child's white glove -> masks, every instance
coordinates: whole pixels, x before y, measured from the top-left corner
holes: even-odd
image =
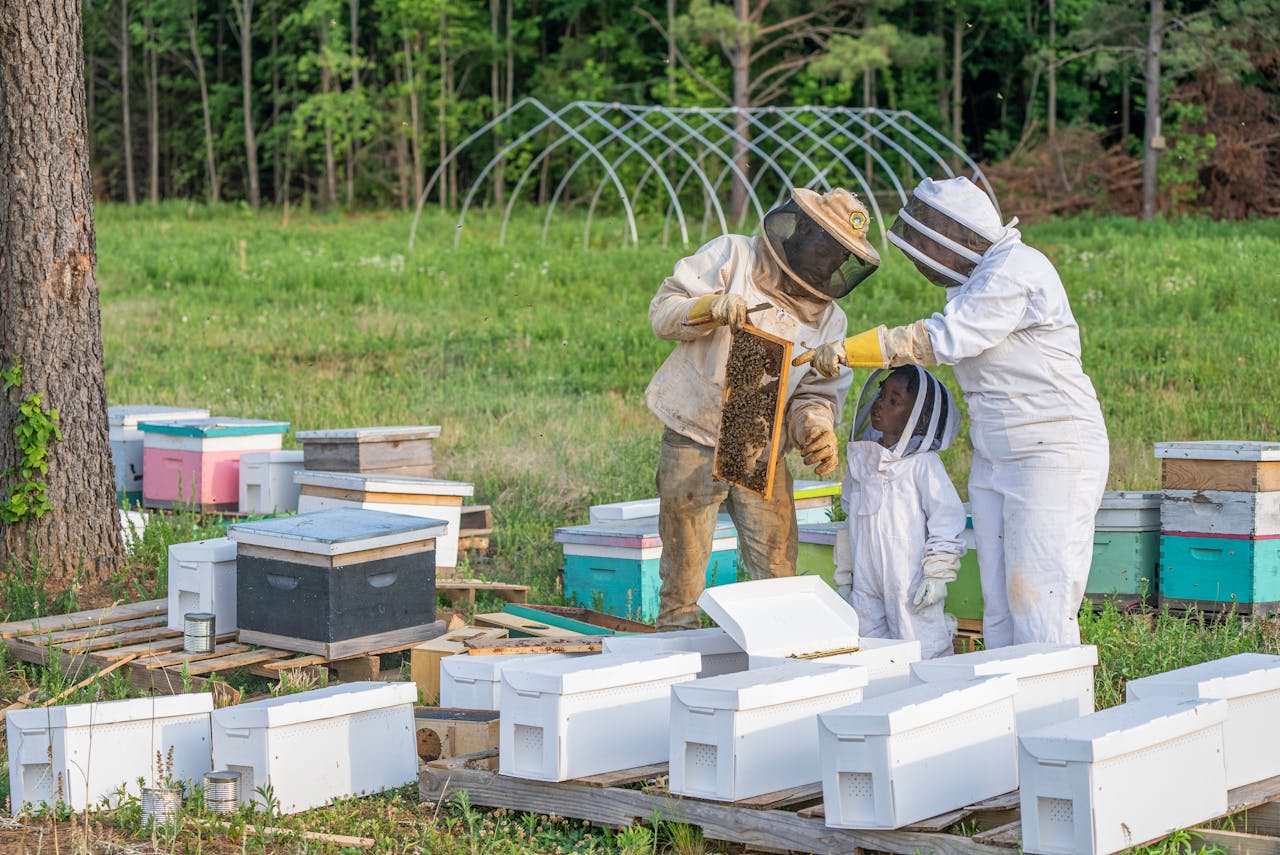
[[[927,554],[922,563],[923,579],[913,599],[913,605],[918,612],[946,599],[948,583],[956,579],[960,564],[960,556],[944,553]]]

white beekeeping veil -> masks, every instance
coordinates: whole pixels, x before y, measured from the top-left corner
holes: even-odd
[[[998,212],[988,195],[966,178],[960,177],[938,181],[926,178],[915,189],[888,234],[889,241],[902,250],[928,280],[944,287],[953,287],[964,283],[990,248],[1013,231],[1016,218],[1007,225],[1001,225]]]
[[[882,435],[880,431],[871,426],[871,408],[881,393],[883,382],[893,375],[903,376],[907,383],[908,391],[914,394],[914,402],[910,416],[899,440],[889,452],[896,457],[904,457],[918,452],[943,450],[953,442],[958,433],[960,420],[959,411],[947,387],[932,374],[919,366],[909,365],[891,369],[878,369],[869,376],[859,395],[855,418],[850,437],[850,442],[865,441],[879,442]]]

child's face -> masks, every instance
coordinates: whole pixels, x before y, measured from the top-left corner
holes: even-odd
[[[870,414],[871,426],[882,433],[886,438],[891,437],[895,439],[901,436],[907,424],[914,405],[914,397],[909,393],[906,380],[899,376],[891,376],[882,384],[880,393],[872,406]]]

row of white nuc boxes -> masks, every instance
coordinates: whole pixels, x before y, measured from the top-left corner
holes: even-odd
[[[674,794],[730,801],[821,782],[828,826],[891,830],[1020,788],[1024,851],[1039,853],[1112,853],[1226,813],[1228,789],[1280,774],[1280,743],[1272,735],[1280,714],[1280,656],[1243,654],[1130,682],[1127,703],[1095,713],[1093,679],[1097,656],[1093,646],[1022,645],[921,662],[909,642],[882,641],[837,665],[801,660],[760,660],[726,672],[725,637],[716,629],[606,640],[603,654],[579,656],[448,657],[442,661],[442,703],[500,710],[500,772],[525,779],[560,781],[667,761]]]
[[[336,798],[366,795],[415,782],[417,762],[413,717],[416,688],[412,683],[357,682],[217,709],[209,692],[9,711],[6,722],[9,758],[10,804],[15,815],[25,806],[63,804],[77,811],[117,805],[128,795],[139,796],[139,780],[148,787],[182,783],[187,791],[211,770],[240,772],[240,801],[266,807],[264,793],[270,792],[282,812],[293,813],[324,805]]]

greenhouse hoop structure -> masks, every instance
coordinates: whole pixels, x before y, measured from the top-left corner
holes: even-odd
[[[602,206],[613,205],[623,221],[626,241],[639,244],[638,210],[657,213],[663,217],[662,241],[665,246],[674,231],[683,244],[689,244],[696,230],[699,241],[760,221],[796,185],[821,191],[843,185],[865,200],[885,244],[886,225],[882,210],[897,211],[920,179],[966,175],[985,190],[999,209],[994,190],[978,165],[937,130],[910,111],[843,107],[678,108],[578,101],[553,110],[537,100],[526,97],[458,143],[432,173],[420,193],[408,242],[411,250],[426,201],[450,168],[467,167],[471,177],[459,210],[455,240],[456,247],[471,206],[497,200],[496,177],[504,178],[499,244],[504,243],[512,213],[521,198],[529,199],[533,184],[544,210],[543,241],[557,209],[585,204],[584,246],[589,246],[593,219]],[[742,209],[735,218],[725,202],[736,190]]]

